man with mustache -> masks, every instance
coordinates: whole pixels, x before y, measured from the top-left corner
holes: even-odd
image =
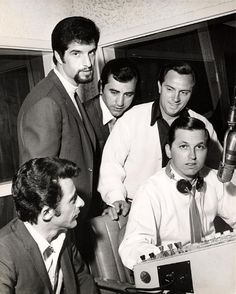
[[[94,158],[95,142],[95,135],[77,93],[79,85],[92,81],[93,77],[95,56],[100,34],[98,29],[94,22],[87,18],[74,16],[66,18],[60,21],[55,27],[51,35],[51,39],[53,54],[53,60],[55,67],[40,83],[35,86],[25,99],[19,113],[18,118],[17,126],[19,149],[19,160],[21,164],[32,158],[50,156],[54,156],[67,159],[77,164],[81,170],[80,174],[75,178],[74,182],[77,190],[86,205],[79,218],[85,219],[88,215],[92,198]]]
[[[18,217],[13,220],[0,230],[0,293],[8,294],[13,293],[18,294],[67,293],[74,294],[78,293],[83,294],[97,294],[97,290],[93,279],[89,274],[85,265],[82,259],[72,240],[73,239],[69,229],[74,228],[77,224],[77,220],[81,207],[83,211],[84,202],[77,193],[73,180],[79,173],[79,168],[73,163],[64,159],[47,157],[43,158],[31,159],[21,166],[13,179],[12,192],[15,205]]]

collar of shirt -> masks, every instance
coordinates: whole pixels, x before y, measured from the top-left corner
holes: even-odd
[[[45,251],[49,246],[52,247],[54,252],[58,253],[58,256],[63,245],[65,237],[65,233],[63,233],[59,234],[57,238],[52,241],[51,244],[39,233],[37,231],[29,222],[24,222],[25,227],[26,227],[30,234],[33,238],[37,244],[39,248],[41,255],[45,261],[44,254]]]
[[[159,119],[163,119],[161,112],[159,101],[159,98],[157,99],[153,102],[151,113],[151,120],[150,125],[153,126]],[[180,113],[179,115],[184,117],[189,116],[188,109],[186,108],[184,108]]]
[[[65,79],[61,73],[55,68],[54,67],[54,71],[56,75],[57,75],[64,87],[67,92],[72,99],[73,101],[74,97],[74,93],[77,91],[78,87],[79,86],[75,86],[69,82],[69,81]]]
[[[57,76],[63,85],[66,91],[70,97],[73,103],[79,114],[80,114],[80,112],[76,101],[74,96],[75,94],[76,91],[77,93],[78,86],[75,86],[65,79],[59,71],[55,68],[54,67],[54,71]]]
[[[171,162],[170,161],[169,165],[172,175],[173,173],[173,178],[177,181],[181,180],[182,179],[186,180],[186,178],[184,178],[181,176],[179,174],[172,166]],[[203,171],[204,171],[202,168],[202,171],[201,169],[192,181],[190,181],[192,185],[196,184],[198,177],[200,177],[204,178]]]
[[[106,105],[102,98],[102,95],[100,95],[99,98],[100,106],[102,111],[103,125],[105,125],[115,118],[111,113],[107,106]]]

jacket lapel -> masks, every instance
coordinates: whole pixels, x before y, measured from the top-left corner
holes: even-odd
[[[87,117],[87,115],[85,111],[84,115],[85,115],[88,121],[87,120],[88,128],[89,130],[86,131],[85,127],[78,112],[71,99],[69,95],[66,91],[64,87],[59,79],[56,75],[53,70],[49,73],[48,78],[51,79],[57,88],[61,95],[61,97],[64,101],[70,113],[75,117],[77,121],[80,126],[80,129],[82,129],[85,137],[87,137],[87,141],[89,141],[89,145],[93,145],[92,146],[94,150],[96,147],[96,141],[94,132],[92,127]]]
[[[38,247],[37,244],[28,231],[21,220],[16,220],[15,224],[13,225],[13,229],[18,239],[20,239],[24,246],[26,251],[28,254],[29,260],[31,260],[32,266],[35,268],[39,275],[39,277],[48,289],[53,294],[53,292],[48,274],[40,252]]]
[[[95,104],[95,106],[98,116],[94,116],[97,117],[98,117],[98,124],[100,125],[100,129],[101,129],[103,133],[103,138],[104,136],[106,140],[107,139],[109,135],[109,129],[108,124],[104,125],[103,124],[103,116],[101,107],[99,101],[99,99],[96,99]]]

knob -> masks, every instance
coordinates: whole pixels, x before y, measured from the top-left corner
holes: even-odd
[[[150,258],[153,259],[155,258],[155,254],[153,252],[149,254]]]
[[[176,254],[175,253],[173,249],[173,244],[169,244],[167,245],[170,251],[170,254],[172,255]]]
[[[181,242],[177,242],[173,244],[176,246],[176,247],[179,253],[182,253],[183,252],[182,248],[183,246]]]
[[[146,258],[145,255],[141,255],[140,258],[142,261],[145,261]]]
[[[164,245],[163,247],[162,245],[158,247],[161,253],[164,251]]]

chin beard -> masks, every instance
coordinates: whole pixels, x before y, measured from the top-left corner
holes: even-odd
[[[79,76],[80,73],[77,73],[74,77],[74,81],[78,84],[85,84],[91,82],[93,79],[93,73],[92,71],[91,75],[86,78],[80,78],[80,74]]]

